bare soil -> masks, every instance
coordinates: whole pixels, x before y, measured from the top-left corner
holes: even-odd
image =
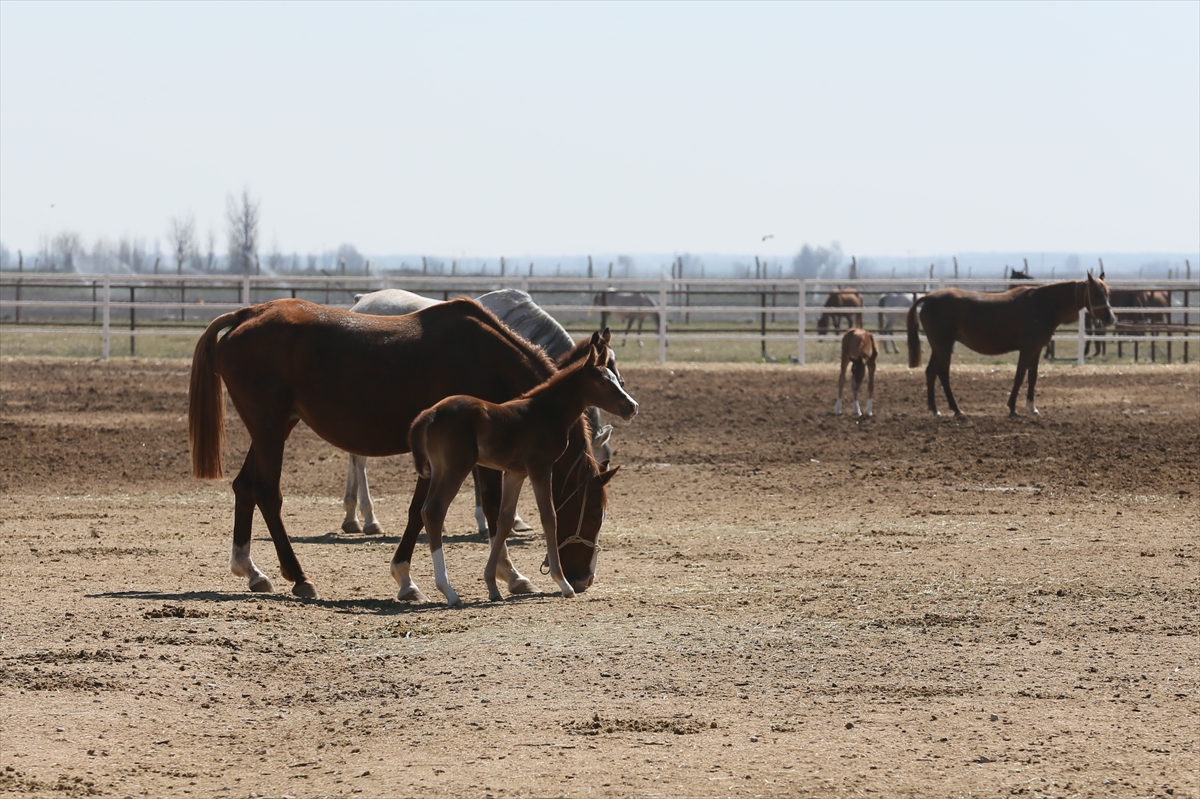
[[[834,366],[629,366],[624,374],[643,414],[613,435],[622,472],[613,482],[597,582],[586,594],[564,601],[536,571],[543,554],[535,533],[517,539],[513,557],[545,593],[488,603],[481,577],[487,549],[473,533],[469,485],[452,510],[447,562],[466,608],[396,603],[387,567],[414,480],[408,456],[371,462],[375,502],[390,536],[375,539],[339,533],[345,457],[301,427],[292,437],[284,470],[285,520],[321,600],[254,594],[228,572],[232,503],[228,482],[190,478],[185,430],[187,361],[0,360],[0,578],[4,587],[0,636],[0,794],[47,796],[673,796],[1198,796],[1200,582],[1200,370],[1196,366],[1042,367],[1039,418],[1006,418],[1012,367],[953,367],[965,421],[933,420],[924,411],[924,372],[889,366],[880,370],[875,419],[833,418]],[[253,546],[257,562],[281,585],[274,553],[260,521]],[[245,453],[246,433],[233,414],[226,456],[231,475]],[[417,582],[435,596],[426,548],[413,563]]]

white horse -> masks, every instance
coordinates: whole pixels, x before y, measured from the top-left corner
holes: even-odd
[[[564,328],[533,301],[527,293],[513,289],[503,289],[479,296],[476,300],[507,326],[527,340],[543,349],[553,361],[574,348],[574,341]],[[366,457],[350,455],[344,499],[345,518],[340,529],[347,533],[383,534],[374,513],[366,475]],[[411,313],[442,302],[399,289],[386,289],[357,296],[351,311],[370,315],[401,315]],[[588,408],[586,412],[593,434],[593,451],[598,462],[611,459],[612,452],[609,443],[612,425],[602,425],[597,408]],[[486,520],[482,509],[479,488],[477,482],[475,515],[480,535],[487,535]],[[518,515],[514,522],[514,531],[527,531],[533,528]],[[617,375],[615,354],[608,348],[610,355],[608,367]],[[357,517],[360,510],[364,519],[361,526]]]
[[[879,334],[892,334],[898,318],[902,324],[908,309],[915,300],[915,294],[897,293],[890,293],[882,296],[879,301],[879,307],[898,309],[894,311],[879,311]],[[882,349],[885,354],[889,352],[889,343],[892,353],[899,353],[899,349],[895,342],[883,337],[882,344]]]
[[[633,292],[621,291],[611,287],[596,294],[593,300],[593,306],[599,308],[618,307],[655,308],[658,304],[645,294]],[[657,311],[623,310],[610,312],[601,310],[603,315],[611,314],[613,318],[627,319],[627,325],[622,338],[622,346],[624,346],[634,321],[638,321],[638,346],[644,345],[641,339],[644,323],[648,317],[653,317],[656,332],[659,326],[659,315]],[[607,325],[602,323],[602,327]]]

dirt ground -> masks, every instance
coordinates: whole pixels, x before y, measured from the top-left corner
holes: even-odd
[[[656,796],[1198,796],[1200,536],[1200,367],[1191,366],[1042,367],[1039,418],[1006,418],[1012,366],[954,367],[965,422],[928,418],[921,370],[881,369],[874,420],[832,417],[837,372],[830,366],[629,366],[624,372],[643,413],[613,435],[622,471],[614,481],[596,585],[575,600],[563,600],[537,571],[543,551],[532,533],[517,539],[513,559],[546,593],[489,603],[481,577],[487,549],[474,535],[468,487],[452,510],[447,562],[465,608],[396,603],[388,565],[414,479],[408,456],[371,462],[377,509],[389,535],[381,540],[339,533],[345,457],[301,427],[290,441],[284,476],[285,520],[321,600],[251,594],[228,570],[233,504],[228,482],[190,478],[185,433],[187,361],[89,360],[0,360],[0,577],[4,585],[0,653],[0,794],[54,796],[379,797]],[[259,519],[253,544],[257,563],[281,586],[274,552]],[[228,470],[241,461],[248,440],[236,414],[229,421]],[[421,546],[414,563],[415,580],[435,596],[428,550]]]

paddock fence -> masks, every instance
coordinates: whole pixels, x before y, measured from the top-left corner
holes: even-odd
[[[1004,280],[852,279],[833,280],[721,279],[630,278],[365,275],[173,275],[0,272],[0,342],[78,336],[98,338],[98,356],[107,359],[128,340],[128,355],[139,355],[137,340],[147,337],[175,337],[186,353],[210,321],[226,311],[287,296],[348,309],[357,294],[393,287],[442,300],[507,288],[522,289],[578,337],[607,323],[618,340],[657,347],[657,361],[676,360],[789,360],[795,363],[835,360],[847,322],[844,313],[862,314],[862,322],[885,350],[904,348],[907,307],[883,306],[881,297],[896,293],[915,297],[952,285],[978,291],[1002,291],[1011,285]],[[1189,361],[1191,344],[1200,343],[1200,284],[1189,280],[1113,281],[1109,289],[1150,290],[1164,293],[1168,307],[1113,307],[1118,324],[1108,329],[1092,329],[1081,309],[1077,319],[1060,326],[1046,356],[1084,364],[1085,358]],[[825,300],[832,291],[851,289],[858,291],[864,307],[838,310],[839,316],[823,320]],[[611,304],[608,289],[640,295],[638,305]],[[12,353],[21,347],[0,345],[0,351]],[[1050,281],[1029,281],[1020,285],[1039,285]]]

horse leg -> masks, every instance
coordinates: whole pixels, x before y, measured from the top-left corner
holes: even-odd
[[[253,488],[255,471],[254,458],[254,448],[252,444],[244,462],[243,466],[232,485],[235,496],[235,514],[233,540],[230,564],[231,572],[236,576],[248,578],[248,588],[253,592],[273,592],[274,588],[268,577],[256,567],[250,556],[251,532],[255,505]]]
[[[1025,378],[1028,368],[1029,354],[1025,349],[1020,352],[1016,373],[1012,390],[1008,401],[1008,405],[1010,412],[1009,416],[1012,417],[1018,416],[1015,410],[1016,401],[1021,385]]]
[[[484,579],[489,591],[489,600],[498,601],[502,598],[496,583],[496,575],[501,558],[507,560],[506,540],[512,528],[517,502],[524,479],[524,475],[506,472],[503,477],[501,505],[498,517],[498,529],[492,539],[488,558],[484,572]]]
[[[315,587],[305,574],[295,554],[281,518],[282,496],[280,489],[280,481],[284,445],[288,436],[298,420],[290,420],[277,432],[257,435],[255,445],[254,499],[268,527],[279,559],[282,577],[294,583],[292,593],[305,598],[319,598]]]
[[[851,381],[852,393],[852,403],[853,415],[857,417],[862,416],[862,412],[859,400],[859,392],[861,385],[860,379],[856,376],[852,375]]]
[[[498,471],[478,466],[476,470],[476,482],[480,489],[480,498],[486,519],[490,524],[490,531],[499,530],[499,515],[503,499],[502,475]],[[499,577],[506,581],[510,594],[526,594],[535,591],[532,582],[517,570],[510,559],[506,543],[502,543],[500,557],[497,568]],[[516,524],[517,517],[514,509],[514,523],[513,530],[517,529]]]
[[[631,314],[627,318],[627,325],[623,335],[622,342],[622,346],[625,346],[627,343],[627,339],[633,324],[634,318]],[[641,343],[639,339],[639,344]]]
[[[1035,405],[1035,389],[1037,377],[1038,363],[1037,350],[1035,349],[1032,354],[1030,360],[1028,378],[1027,403],[1027,409],[1030,414],[1035,415],[1039,415],[1039,411]]]
[[[469,465],[436,463],[432,465],[432,474],[428,494],[422,508],[422,515],[429,540],[435,578],[435,585],[444,596],[448,606],[462,606],[462,601],[450,584],[444,557],[442,538],[445,517],[449,507],[466,477],[470,474],[473,464]]]
[[[835,405],[835,415],[842,416],[842,399],[846,376],[847,367],[849,363],[849,359],[844,352],[841,361],[841,366],[838,384],[838,396]]]
[[[963,415],[957,404],[952,391],[949,380],[950,352],[947,351],[939,355],[938,364],[938,377],[942,384],[947,403],[950,409],[954,414],[956,419],[962,419]],[[933,360],[931,357],[931,364]]]
[[[932,351],[925,371],[927,382],[927,396],[928,408],[934,417],[940,416],[940,412],[937,410],[935,398],[935,383],[938,375],[937,364],[938,353]]]
[[[358,470],[355,462],[356,456],[351,453],[349,460],[343,504],[345,516],[340,529],[347,534],[358,534],[362,532],[362,528],[357,519],[358,499]]]
[[[373,512],[373,504],[369,491],[369,486],[366,474],[366,457],[355,456],[358,481],[358,498],[363,517],[363,532],[367,535],[383,535],[383,530]]]
[[[868,398],[866,408],[866,416],[873,417],[873,398],[874,378],[876,366],[876,360],[874,356],[868,362]]]
[[[419,477],[409,506],[408,521],[400,542],[392,559],[390,570],[393,578],[399,586],[397,600],[424,603],[430,601],[410,578],[410,570],[411,560],[419,534],[424,525],[421,510],[427,496],[430,482],[428,478]]]
[[[473,478],[475,501],[475,518],[477,526],[477,533],[485,538],[488,538],[488,531],[487,520],[483,510],[480,482],[477,470]]]
[[[638,346],[641,347],[645,345],[642,338],[642,334],[644,323],[646,318],[645,314],[638,315]]]
[[[550,576],[560,588],[563,598],[574,598],[575,591],[563,574],[557,540],[556,515],[552,497],[551,469],[535,473],[531,471],[529,477],[533,487],[544,531],[547,550],[547,560]]]

